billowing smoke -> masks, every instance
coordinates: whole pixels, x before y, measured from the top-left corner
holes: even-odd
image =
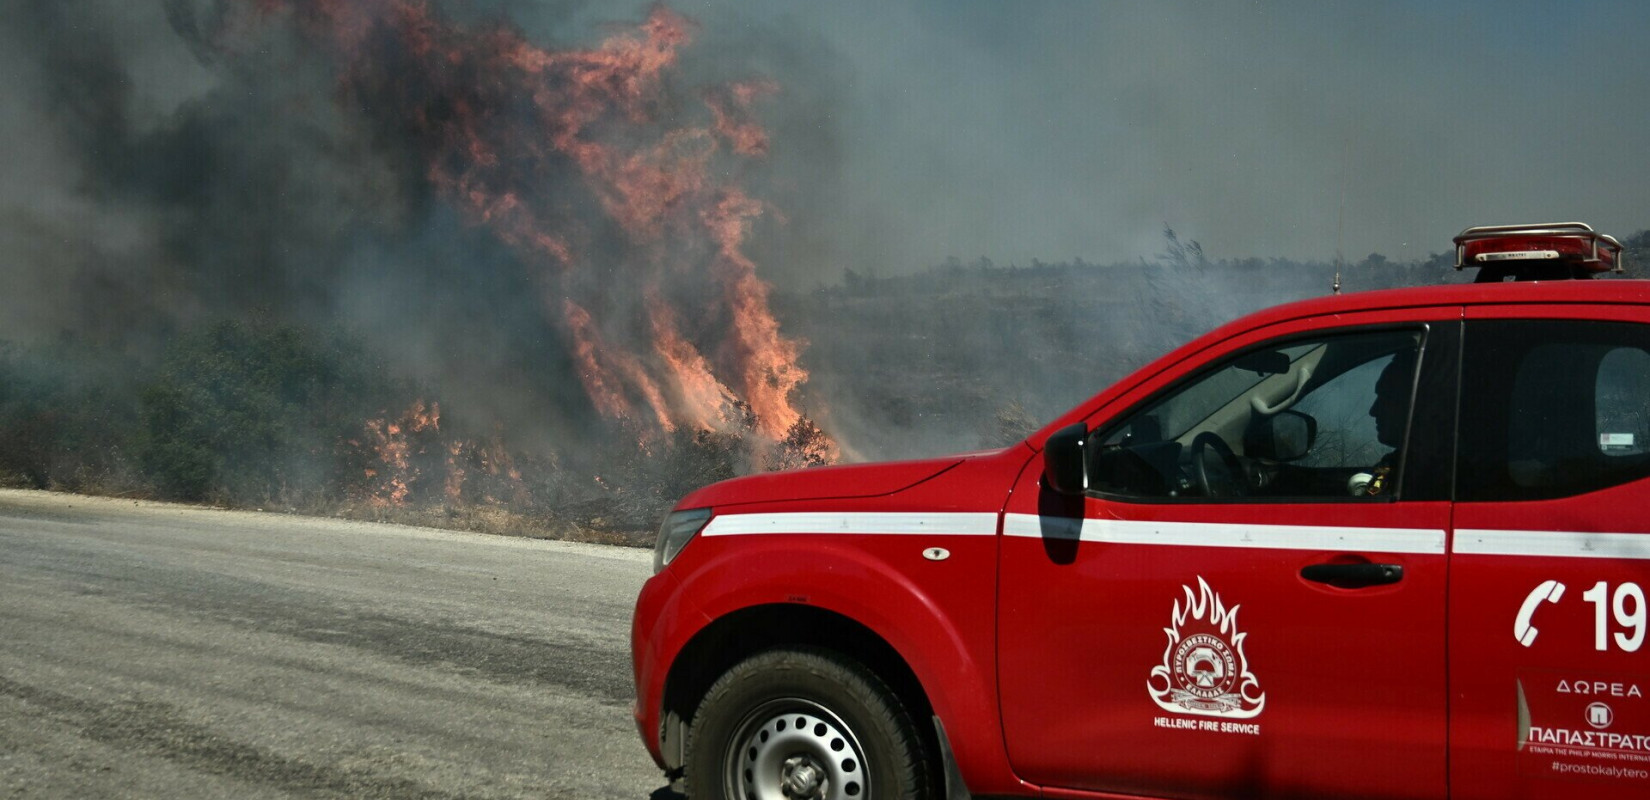
[[[520,260],[549,320],[565,341],[581,384],[595,410],[610,418],[634,420],[667,432],[681,425],[726,432],[753,414],[755,429],[775,442],[802,419],[791,397],[807,375],[797,363],[799,346],[782,335],[768,305],[768,287],[742,249],[752,226],[767,208],[726,177],[738,169],[725,161],[763,156],[766,137],[751,107],[769,89],[761,83],[704,88],[698,98],[673,90],[667,79],[693,36],[692,22],[660,6],[634,29],[615,32],[594,48],[561,50],[539,48],[507,26],[466,27],[441,18],[426,4],[402,0],[352,3],[263,2],[219,16],[217,42],[226,51],[259,41],[262,26],[295,27],[303,43],[319,45],[338,66],[340,102],[361,108],[380,140],[400,143],[440,198],[456,207],[466,223],[492,231]]]
[[[648,468],[686,452],[679,478],[648,489],[658,503],[731,471],[830,460],[839,448],[811,420],[823,421],[850,457],[896,457],[1004,443],[1171,345],[1250,308],[1330,290],[1341,245],[1333,197],[1346,196],[1347,253],[1364,252],[1363,239],[1430,253],[1465,223],[1566,217],[1578,183],[1539,179],[1541,203],[1468,211],[1461,192],[1494,197],[1470,168],[1439,188],[1440,166],[1519,162],[1498,136],[1431,137],[1427,125],[1397,125],[1403,135],[1429,140],[1379,164],[1401,190],[1369,193],[1364,205],[1427,220],[1374,226],[1340,160],[1356,150],[1341,133],[1411,105],[1327,80],[1317,100],[1296,98],[1297,66],[1275,37],[1315,43],[1262,8],[1233,11],[1251,44],[1204,46],[1225,24],[1176,25],[1206,11],[1192,3],[1150,4],[1150,13],[1099,6],[1028,15],[1015,7],[887,6],[868,14],[826,3],[677,0],[662,6],[558,0],[13,0],[0,22],[0,358],[0,484],[54,453],[130,429],[117,457],[196,489],[241,464],[294,459],[239,496],[278,496],[289,483],[383,500],[458,497],[465,504],[523,496],[559,509],[559,486],[622,487],[611,463],[627,454]],[[1448,269],[1427,256],[1389,263],[1378,251],[1347,265],[1347,289],[1435,280]],[[68,364],[55,350],[8,360],[7,341],[130,363],[60,370],[31,395],[5,371],[15,364]],[[87,401],[75,436],[57,411],[72,388],[122,368],[125,405]],[[31,472],[25,483],[51,486],[96,464]],[[287,360],[222,373],[259,346]],[[1166,224],[1211,243],[1211,257],[1165,233]],[[1266,69],[1212,69],[1258,52]],[[1314,116],[1332,108],[1360,109],[1325,127]],[[315,333],[302,348],[283,345],[286,330]],[[1299,260],[1263,259],[1272,240]],[[269,426],[240,425],[256,404]],[[1255,103],[1250,89],[1290,99]]]
[[[449,410],[477,428],[509,424],[515,437],[563,445],[601,418],[644,440],[681,429],[738,434],[775,444],[806,422],[803,345],[783,332],[748,244],[756,227],[784,217],[747,186],[769,153],[763,106],[782,101],[780,86],[760,75],[692,64],[697,24],[663,5],[576,42],[541,45],[495,11],[414,0],[167,0],[163,15],[114,3],[30,1],[14,4],[0,31],[13,75],[4,126],[26,166],[5,176],[6,328],[0,336],[23,337],[61,329],[133,349],[202,320],[231,316],[346,326],[363,334],[399,368],[440,389]]]

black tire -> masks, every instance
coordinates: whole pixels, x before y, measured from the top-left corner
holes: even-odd
[[[694,716],[688,738],[684,782],[691,800],[931,800],[930,779],[924,744],[908,711],[874,673],[854,662],[826,652],[811,650],[777,650],[762,653],[737,664],[714,683]],[[793,782],[788,793],[780,787],[787,779]]]

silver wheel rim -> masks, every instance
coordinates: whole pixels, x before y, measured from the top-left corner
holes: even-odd
[[[870,784],[864,751],[851,729],[834,713],[814,702],[796,698],[771,701],[756,708],[738,727],[727,754],[725,773],[726,796],[742,800],[861,800],[869,796]]]

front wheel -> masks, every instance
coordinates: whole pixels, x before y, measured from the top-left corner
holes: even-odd
[[[712,685],[694,717],[687,745],[685,782],[690,797],[697,800],[925,800],[930,797],[923,742],[903,705],[877,676],[856,663],[831,654],[809,650],[777,650],[756,655],[732,668]]]

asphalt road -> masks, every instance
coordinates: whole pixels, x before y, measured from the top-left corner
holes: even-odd
[[[650,570],[649,552],[270,514],[232,512],[34,492],[0,491],[0,798],[553,798],[557,800],[638,800],[669,796],[634,730],[627,640],[633,597]]]

